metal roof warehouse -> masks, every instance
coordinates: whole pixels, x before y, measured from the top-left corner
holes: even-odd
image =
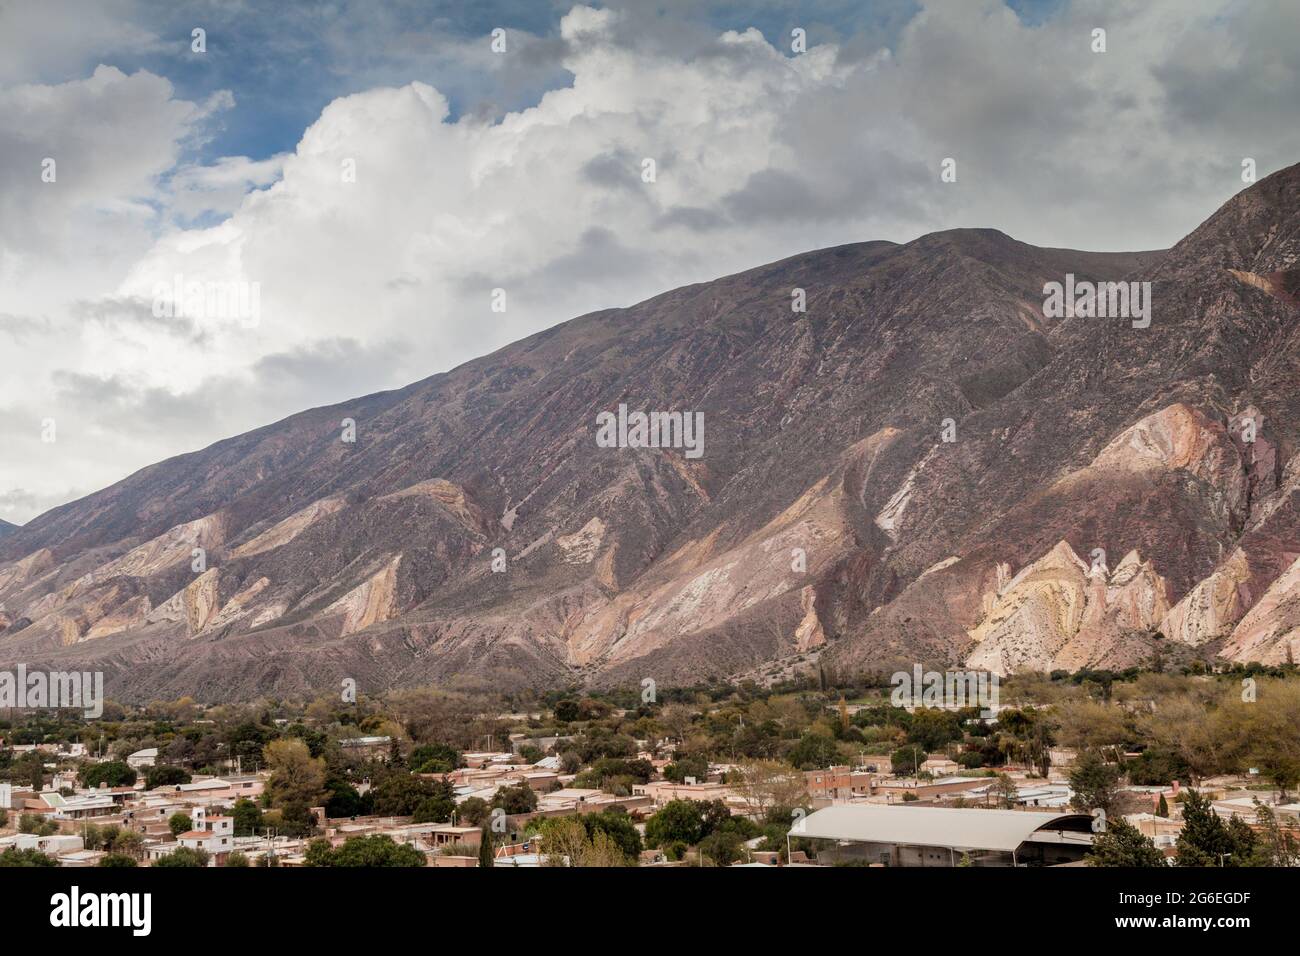
[[[896,866],[1005,866],[1052,865],[1079,861],[1091,846],[1092,818],[1086,814],[964,808],[917,807],[873,804],[834,805],[810,814],[792,829],[789,840],[834,841],[835,846],[817,845],[818,861]]]

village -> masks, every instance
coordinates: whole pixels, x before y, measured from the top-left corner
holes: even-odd
[[[1180,864],[1180,853],[1202,865],[1244,865],[1247,852],[1264,864],[1297,865],[1300,800],[1249,770],[1153,784],[1122,778],[1116,768],[1145,760],[1142,751],[1111,753],[1115,767],[1087,751],[1056,745],[989,769],[972,757],[983,738],[969,735],[929,751],[918,743],[837,762],[853,748],[817,734],[827,726],[852,739],[857,724],[879,719],[879,707],[806,696],[800,703],[811,723],[786,759],[701,757],[694,730],[735,707],[673,704],[666,714],[565,699],[546,712],[480,715],[482,726],[539,726],[480,738],[492,749],[466,750],[403,739],[400,732],[342,737],[273,717],[279,737],[230,757],[202,758],[209,773],[182,769],[183,746],[147,747],[114,757],[79,742],[3,743],[9,779],[0,783],[0,865],[274,867],[373,865],[445,867],[629,866],[746,866],[986,867]],[[990,733],[999,719],[969,711],[939,714]],[[774,713],[770,700],[748,707],[752,719]],[[919,728],[929,716],[901,712],[899,718]],[[656,729],[665,736],[611,732]]]

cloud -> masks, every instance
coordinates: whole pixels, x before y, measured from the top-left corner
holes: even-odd
[[[0,60],[0,85],[27,82],[55,82],[65,78],[68,70],[80,70],[86,61],[102,62],[100,58],[111,53],[142,54],[160,49],[161,43],[153,30],[137,22],[138,5],[132,0],[44,0],[40,3],[0,2],[0,37],[5,42]]]
[[[270,108],[271,92],[180,99],[163,75],[102,66],[80,80],[0,89],[0,180],[0,342],[13,344],[23,374],[0,386],[0,404],[18,425],[0,488],[106,484],[131,469],[315,405],[412,382],[565,319],[816,248],[869,239],[908,240],[933,229],[982,225],[1043,245],[1107,249],[1160,247],[1180,238],[1240,187],[1240,158],[1255,156],[1262,174],[1300,159],[1300,129],[1288,121],[1300,83],[1300,15],[1283,4],[1201,0],[1035,5],[1027,17],[994,0],[933,0],[884,4],[869,24],[853,20],[859,5],[834,0],[807,14],[808,52],[788,48],[793,15],[776,2],[751,5],[762,33],[725,6],[620,4],[611,10],[574,6],[550,35],[540,21],[517,27],[510,8],[487,7],[460,21],[450,7],[424,20],[380,11],[371,20],[313,15],[301,36],[248,20],[237,35],[214,28],[214,49],[260,36],[286,61],[326,44],[331,71],[363,89],[331,100],[286,153],[208,157],[201,150],[225,116]],[[258,288],[259,322],[228,315],[155,315],[157,289],[180,280]],[[59,154],[58,189],[41,190],[40,157]],[[36,444],[42,417],[60,418],[58,448]],[[509,53],[492,54],[486,38],[495,24],[509,28]],[[943,158],[957,160],[958,182],[939,182]],[[1091,51],[1091,30],[1108,30],[1108,52]],[[148,47],[148,29],[114,41]],[[506,313],[490,308],[496,288],[507,291]]]
[[[209,117],[230,105],[228,94],[217,93],[202,105],[177,99],[169,80],[143,70],[129,75],[113,67],[99,65],[88,78],[56,84],[0,87],[0,241],[0,283],[4,288],[0,308],[16,314],[52,310],[72,298],[100,295],[115,284],[132,261],[145,254],[156,238],[157,207],[166,198],[159,180],[179,162],[188,141],[197,138]]]

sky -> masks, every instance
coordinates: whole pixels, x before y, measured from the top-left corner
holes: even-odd
[[[803,3],[632,0],[590,5],[529,0],[450,2],[135,2],[131,0],[0,0],[0,518],[17,523],[115,482],[144,466],[311,408],[418,381],[569,318],[822,247],[877,238],[903,242],[942,228],[991,227],[1037,245],[1105,250],[1162,248],[1176,242],[1242,187],[1242,159],[1254,159],[1258,177],[1300,161],[1300,5],[1286,0],[831,0]],[[944,159],[955,160],[956,181],[942,180]]]

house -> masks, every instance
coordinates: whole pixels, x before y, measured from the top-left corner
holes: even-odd
[[[992,783],[989,777],[966,777],[954,776],[928,781],[905,778],[883,780],[877,781],[872,787],[872,797],[882,797],[884,803],[924,802],[965,793],[974,793],[988,788]]]
[[[110,792],[92,791],[86,794],[73,796],[65,798],[54,792],[42,796],[53,809],[55,818],[61,820],[88,820],[93,818],[117,815],[121,809],[121,802]]]
[[[809,795],[814,801],[821,800],[830,801],[850,799],[854,797],[869,796],[872,788],[872,782],[876,775],[865,770],[852,770],[847,766],[833,766],[827,769],[804,772],[805,785]]]
[[[155,766],[158,758],[158,748],[147,748],[135,752],[129,755],[126,759],[127,764],[134,769],[138,770]]]
[[[1125,820],[1154,842],[1166,857],[1176,857],[1176,843],[1183,826],[1183,821],[1163,817],[1150,813],[1139,813],[1124,816]]]
[[[719,782],[694,783],[690,782],[679,784],[671,781],[664,780],[632,785],[633,796],[645,796],[650,798],[657,808],[673,800],[680,799],[709,802],[716,800],[720,800],[737,808],[743,808],[743,801],[727,786]]]
[[[214,865],[220,865],[234,847],[233,817],[209,814],[205,808],[200,807],[195,810],[192,819],[194,829],[178,835],[177,840],[182,847],[207,852],[211,857]]]
[[[73,834],[57,833],[46,836],[19,833],[0,839],[0,852],[11,846],[19,851],[33,849],[51,857],[58,857],[63,854],[84,850],[84,842],[81,836]]]
[[[956,774],[961,769],[959,763],[943,754],[932,754],[921,764],[921,769],[935,775],[945,775]]]

